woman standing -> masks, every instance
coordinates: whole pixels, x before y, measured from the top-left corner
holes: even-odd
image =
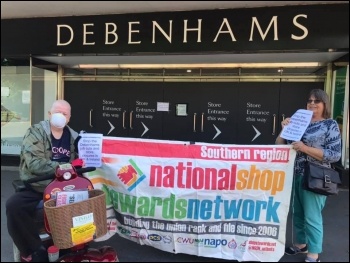
[[[297,153],[294,168],[293,201],[292,205],[293,211],[293,230],[296,235],[296,243],[292,246],[285,249],[286,255],[295,255],[301,253],[307,253],[305,262],[320,262],[319,255],[322,251],[323,235],[323,222],[322,213],[326,200],[326,196],[314,193],[303,189],[303,179],[305,162],[310,161],[328,167],[333,163],[338,161],[341,156],[341,137],[338,125],[335,120],[330,119],[330,103],[328,95],[323,90],[315,89],[310,92],[307,102],[307,109],[313,112],[312,119],[303,136],[301,141],[293,141],[286,140],[278,136],[276,140],[276,144],[292,144]],[[290,118],[286,118],[282,123],[282,129],[290,123]]]

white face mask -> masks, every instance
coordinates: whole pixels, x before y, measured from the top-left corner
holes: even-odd
[[[51,116],[50,123],[57,128],[64,128],[66,124],[66,117],[61,113],[53,113]]]

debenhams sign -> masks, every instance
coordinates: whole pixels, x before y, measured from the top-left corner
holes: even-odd
[[[60,17],[24,19],[9,19],[1,21],[1,48],[2,54],[84,54],[88,53],[101,54],[159,53],[210,52],[245,52],[264,51],[325,50],[331,48],[349,48],[349,28],[348,23],[349,9],[347,4],[324,4],[304,6],[306,5],[262,8],[253,8],[195,11],[147,13],[88,16]]]
[[[262,28],[257,17],[251,17],[250,32],[248,40],[250,42],[257,38],[260,40],[264,41],[271,30],[270,35],[274,41],[279,41],[278,26],[278,16],[273,16],[266,28]],[[169,20],[166,27],[162,27],[157,21],[152,20],[152,29],[150,33],[150,38],[145,40],[153,44],[157,42],[156,32],[158,32],[169,44],[173,43],[174,34],[173,25],[173,20]],[[189,43],[188,34],[193,33],[195,37],[192,41],[197,43],[201,43],[203,34],[205,34],[202,23],[203,19],[197,19],[195,27],[189,27],[188,19],[182,21],[182,27],[181,31],[182,35],[181,43]],[[75,37],[75,33],[73,27],[68,24],[57,24],[57,46],[66,46],[72,44]],[[212,38],[210,42],[215,43],[222,39],[226,34],[231,42],[237,42],[237,34],[227,18],[223,18],[219,27],[216,31],[215,37]],[[292,25],[299,30],[299,34],[290,34],[290,39],[298,41],[305,39],[308,35],[308,29],[305,24],[304,24],[307,18],[307,14],[299,14],[292,18]],[[127,40],[127,45],[138,45],[143,44],[139,34],[143,27],[140,21],[128,21]],[[119,40],[117,23],[107,22],[104,25],[104,45],[117,45]],[[96,37],[94,37],[96,28],[94,23],[82,23],[82,46],[92,45],[96,45]],[[63,39],[61,35],[64,30],[68,38]],[[224,41],[228,41],[226,37]]]

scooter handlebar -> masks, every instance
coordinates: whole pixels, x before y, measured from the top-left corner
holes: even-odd
[[[96,167],[83,167],[85,168],[80,168],[76,169],[77,174],[80,174],[88,172],[95,171],[96,169]]]
[[[53,174],[48,174],[40,176],[34,177],[36,178],[31,178],[25,181],[25,183],[33,183],[41,181],[50,180],[51,178],[51,180],[55,178],[55,173],[51,173]],[[94,171],[96,170],[96,167],[85,167],[83,168],[77,168],[76,171],[77,174],[80,175],[83,173]]]

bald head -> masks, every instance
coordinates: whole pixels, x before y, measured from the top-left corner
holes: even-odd
[[[67,125],[70,119],[71,115],[71,107],[69,103],[67,101],[63,100],[56,100],[52,105],[51,110],[50,108],[49,115],[50,123],[57,128],[62,129],[63,129],[65,125]],[[61,118],[61,122],[57,123],[57,119],[59,119]],[[63,115],[65,118],[65,122],[64,124],[64,120]],[[54,120],[53,117],[53,116],[55,116]],[[60,114],[61,117],[59,117]]]
[[[67,101],[63,100],[55,100],[57,101],[53,102],[50,112],[52,113],[57,112],[58,108],[59,109],[65,110],[66,113],[69,113],[70,116],[71,111],[71,107],[69,103]],[[62,111],[61,113],[63,113]]]

